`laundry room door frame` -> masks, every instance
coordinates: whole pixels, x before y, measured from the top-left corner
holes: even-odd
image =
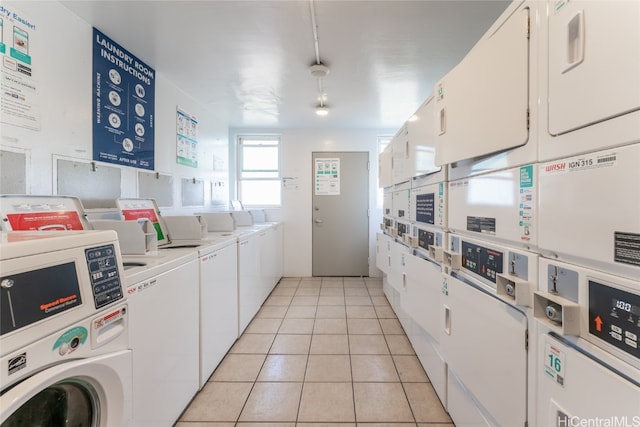
[[[312,152],[313,189],[312,187],[312,276],[368,276],[369,268],[369,152]]]

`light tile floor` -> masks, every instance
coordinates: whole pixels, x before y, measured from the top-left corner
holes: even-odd
[[[236,425],[240,427],[310,427],[336,425],[342,427],[368,426],[429,427],[453,427],[452,421],[444,410],[399,322],[384,295],[380,278],[282,278],[254,319],[183,414],[176,427],[223,427]]]

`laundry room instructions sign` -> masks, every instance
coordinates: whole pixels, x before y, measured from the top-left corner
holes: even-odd
[[[155,70],[147,65],[135,56],[98,30],[93,28],[93,160],[152,170],[154,169],[154,130]]]

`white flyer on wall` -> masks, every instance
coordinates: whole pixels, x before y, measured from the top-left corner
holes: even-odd
[[[197,130],[198,122],[195,116],[188,113],[178,107],[177,110],[176,122],[177,134],[176,145],[177,143],[176,152],[177,156],[176,160],[178,164],[198,168],[197,147]]]
[[[340,158],[315,158],[315,195],[340,195]]]
[[[41,124],[39,97],[35,77],[33,52],[34,40],[36,36],[36,23],[20,11],[0,4],[0,52],[2,56],[1,77],[1,122],[35,130],[40,130]]]

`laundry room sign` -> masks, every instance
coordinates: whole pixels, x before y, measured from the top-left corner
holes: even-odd
[[[93,160],[153,170],[154,164],[155,70],[95,28],[93,28]]]

